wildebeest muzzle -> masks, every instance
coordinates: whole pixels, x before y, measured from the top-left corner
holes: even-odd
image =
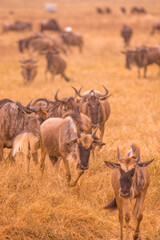
[[[89,167],[89,162],[90,152],[92,147],[91,145],[88,149],[84,148],[84,147],[80,142],[78,145],[80,156],[80,163],[78,163],[77,168],[81,169],[82,170],[87,170]]]

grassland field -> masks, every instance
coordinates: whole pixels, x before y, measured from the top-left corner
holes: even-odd
[[[90,167],[81,178],[79,184],[73,188],[69,188],[65,183],[61,188],[51,165],[47,158],[44,178],[40,179],[40,169],[31,162],[31,171],[27,176],[24,168],[19,167],[19,157],[14,165],[4,161],[0,166],[0,240],[113,240],[119,239],[119,230],[118,211],[108,212],[102,209],[114,196],[110,181],[112,171],[105,166],[104,161],[117,161],[116,148],[120,147],[121,155],[125,154],[132,142],[136,142],[141,148],[141,159],[145,161],[155,159],[153,163],[148,167],[151,177],[151,182],[146,197],[144,207],[144,216],[141,226],[143,240],[160,240],[160,79],[159,70],[156,65],[149,66],[147,79],[137,77],[137,71],[134,67],[131,72],[125,68],[125,57],[121,52],[124,48],[124,44],[119,32],[125,22],[133,28],[133,35],[130,48],[134,48],[141,45],[160,45],[160,34],[150,35],[152,23],[160,19],[160,1],[154,0],[131,1],[127,0],[98,0],[55,0],[58,8],[57,13],[52,14],[44,12],[45,0],[0,0],[0,33],[4,22],[11,22],[17,20],[31,21],[34,27],[32,33],[39,31],[39,22],[45,19],[55,18],[63,28],[71,26],[75,32],[81,33],[84,38],[84,50],[81,55],[76,47],[66,56],[62,54],[68,65],[66,73],[71,78],[71,82],[67,83],[57,75],[54,80],[45,81],[44,73],[46,64],[45,57],[34,55],[38,62],[38,73],[33,83],[29,86],[25,86],[22,79],[19,60],[24,57],[28,58],[28,53],[23,54],[19,53],[17,41],[22,38],[31,34],[31,32],[11,32],[0,34],[0,99],[7,98],[20,101],[25,105],[33,98],[44,97],[53,100],[56,90],[60,88],[59,97],[69,96],[75,94],[71,86],[78,88],[82,86],[84,90],[95,89],[103,92],[102,84],[107,87],[111,96],[109,100],[111,107],[111,115],[106,124],[104,139],[105,145],[98,154],[95,160],[90,159]],[[135,5],[145,7],[149,13],[145,15],[130,15],[130,8]],[[96,14],[96,6],[102,7],[109,6],[112,10],[112,15]],[[133,218],[130,223],[130,236],[132,240],[134,223]],[[124,5],[127,10],[127,14],[123,16],[119,9]],[[46,34],[57,36],[56,33],[46,31]],[[65,174],[62,163],[61,168],[62,178]],[[73,178],[75,168],[71,167]],[[8,156],[7,148],[4,155]],[[14,14],[8,14],[12,10]]]

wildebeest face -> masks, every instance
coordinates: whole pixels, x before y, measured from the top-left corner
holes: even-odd
[[[130,170],[126,172],[122,169],[120,167],[120,180],[119,178],[120,184],[120,189],[119,193],[121,197],[128,198],[130,197],[132,193],[131,194],[132,181],[132,177],[133,177],[135,172],[135,168],[133,168]]]
[[[98,109],[100,104],[99,99],[98,97],[97,99],[97,97],[93,95],[93,97],[92,95],[89,99],[88,97],[88,106],[90,110],[91,118],[92,126],[95,127],[97,126],[98,122]]]

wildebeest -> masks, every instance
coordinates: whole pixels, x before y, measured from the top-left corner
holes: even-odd
[[[125,47],[129,46],[129,44],[131,37],[133,33],[132,28],[129,26],[125,24],[122,29],[121,32],[121,34],[123,38],[125,43]]]
[[[96,8],[97,13],[102,14],[104,13],[103,9],[99,7]]]
[[[53,50],[49,51],[47,51],[46,55],[45,53],[47,64],[45,74],[47,80],[47,72],[49,71],[52,75],[52,80],[53,80],[55,75],[60,74],[61,74],[61,75],[67,82],[71,80],[66,76],[65,72],[67,65],[66,61],[61,57],[58,50],[56,49]]]
[[[60,33],[60,37],[61,37],[65,45],[66,44],[70,50],[70,46],[78,46],[79,48],[80,53],[82,52],[83,44],[83,38],[80,34],[72,32],[73,31],[66,32],[68,31],[65,31]]]
[[[23,77],[23,79],[25,84],[30,83],[33,81],[37,74],[37,64],[36,66],[37,61],[36,61],[32,58],[28,59],[24,59],[20,61],[22,65],[21,64],[22,71],[21,69],[21,73]]]
[[[152,64],[155,63],[160,67],[160,46],[140,46],[142,47],[137,47],[137,49],[136,50],[132,50],[122,51],[126,56],[126,68],[130,69],[132,64],[136,65],[138,68],[138,77],[140,77],[140,69],[143,68],[144,68],[144,76],[146,79],[147,66]]]
[[[152,29],[151,34],[153,34],[157,31],[158,32],[159,31],[160,33],[160,21],[157,21],[159,22],[155,22],[152,26]]]
[[[55,19],[48,19],[50,20],[45,20],[40,23],[40,31],[43,32],[45,30],[57,31],[61,31],[62,30],[58,23]]]
[[[22,162],[25,162],[26,168],[26,172],[29,173],[30,163],[30,159],[32,155],[35,164],[38,164],[38,150],[40,145],[39,142],[39,134],[35,135],[31,132],[25,132],[16,136],[13,142],[13,146],[10,155],[13,158],[15,158],[17,154],[21,154],[22,155],[21,158]]]
[[[85,114],[91,118],[92,126],[93,128],[97,127],[98,124],[101,133],[100,136],[100,140],[102,141],[104,133],[105,127],[105,123],[108,119],[110,115],[110,105],[108,101],[107,100],[109,96],[108,95],[108,90],[103,86],[105,90],[105,94],[95,90],[91,90],[87,91],[82,94],[80,93],[81,89],[78,91],[75,87],[74,89],[78,95],[81,99],[79,103],[80,108],[80,112],[84,113]]]
[[[3,34],[4,32],[13,31],[23,31],[27,29],[30,30],[32,30],[32,23],[29,22],[17,21],[13,23],[4,23],[3,28]]]
[[[120,9],[123,14],[126,14],[126,8],[125,7],[121,7]]]
[[[146,9],[143,7],[137,7],[135,6],[131,8],[131,12],[132,14],[136,13],[145,14],[147,13]]]
[[[84,171],[88,169],[89,165],[89,160],[91,148],[93,143],[96,144],[96,140],[94,138],[97,129],[91,134],[80,133],[77,129],[77,122],[81,123],[79,119],[73,114],[70,115],[72,116],[68,116],[63,119],[61,118],[51,118],[45,121],[40,127],[40,134],[41,156],[41,170],[43,175],[44,169],[45,157],[48,152],[50,160],[54,166],[60,156],[63,160],[66,171],[66,178],[69,183],[71,179],[71,175],[69,165],[69,161],[72,160],[77,161],[77,166],[78,174],[75,180],[69,185],[74,186],[76,185],[81,175],[83,175]]]
[[[129,239],[129,225],[130,217],[129,204],[131,200],[135,198],[136,202],[133,210],[133,214],[135,221],[136,226],[134,233],[134,240],[141,240],[140,233],[140,224],[142,220],[143,216],[143,205],[145,198],[146,193],[150,182],[150,177],[146,167],[154,160],[143,162],[140,161],[140,149],[136,144],[132,144],[129,152],[122,158],[119,153],[119,148],[118,151],[118,157],[119,163],[115,163],[106,161],[105,162],[107,166],[113,169],[111,181],[115,196],[115,199],[110,202],[104,209],[115,209],[117,206],[119,211],[120,233],[120,239],[123,240],[123,207],[125,210],[126,234],[126,238],[124,239]]]
[[[106,7],[105,10],[105,11],[107,14],[111,14],[112,12],[111,8],[110,7]]]
[[[29,104],[25,107],[20,103],[19,102],[15,102],[9,99],[2,99],[0,102],[0,116],[1,114],[0,123],[0,161],[2,160],[3,154],[3,149],[6,148],[12,148],[15,137],[22,133],[27,132],[32,132],[35,136],[39,136],[39,127],[41,122],[45,120],[43,111],[39,108],[30,107]]]

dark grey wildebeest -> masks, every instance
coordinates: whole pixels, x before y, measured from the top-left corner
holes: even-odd
[[[48,19],[50,20],[45,20],[40,23],[40,31],[43,32],[44,30],[57,31],[61,31],[61,28],[58,23],[55,19]]]
[[[69,50],[70,50],[70,47],[73,46],[77,46],[79,49],[80,53],[82,53],[83,45],[83,38],[79,33],[75,33],[71,31],[67,32],[68,31],[63,31],[65,32],[60,32],[60,36],[62,39],[64,43],[65,44],[67,45]]]
[[[125,24],[122,29],[121,31],[121,35],[123,38],[125,43],[125,47],[129,46],[130,40],[132,36],[133,32],[131,27]]]
[[[105,90],[105,91],[104,95],[103,93],[96,90],[91,90],[87,91],[82,94],[80,93],[81,89],[78,91],[75,87],[74,89],[78,95],[80,98],[81,96],[81,100],[79,101],[80,111],[81,112],[85,114],[91,118],[92,126],[94,128],[96,128],[99,124],[100,134],[100,139],[102,142],[105,128],[105,123],[108,119],[110,115],[111,110],[110,109],[110,105],[107,99],[109,98],[108,94],[108,90],[103,86]]]
[[[111,180],[113,191],[114,189],[115,199],[110,202],[104,209],[114,209],[117,207],[119,211],[120,233],[120,239],[122,240],[124,239],[123,234],[123,222],[124,210],[125,212],[126,234],[126,240],[130,239],[129,236],[130,208],[129,210],[130,201],[136,198],[136,202],[133,210],[133,214],[136,226],[135,228],[133,240],[141,240],[140,233],[140,224],[142,220],[143,216],[143,206],[146,194],[150,181],[150,177],[146,167],[154,160],[143,162],[141,162],[140,157],[140,148],[135,144],[131,144],[131,148],[127,154],[122,158],[119,153],[119,148],[118,151],[118,157],[119,163],[115,163],[106,161],[105,162],[108,167],[113,169]]]
[[[155,22],[152,26],[152,29],[151,34],[154,34],[156,32],[160,32],[160,21],[157,21],[159,22]]]
[[[3,28],[3,34],[4,32],[13,31],[23,31],[29,29],[27,30],[32,30],[32,23],[28,22],[18,21],[11,23],[4,23]]]
[[[152,64],[154,63],[158,65],[160,68],[160,46],[140,46],[142,47],[138,47],[134,50],[121,51],[126,55],[126,68],[131,69],[131,65],[133,65],[137,66],[138,70],[138,77],[140,77],[140,69],[143,68],[144,68],[144,78],[146,78],[147,67]]]
[[[39,136],[39,130],[40,124],[45,118],[43,113],[40,108],[29,107],[29,103],[25,108],[20,102],[15,102],[9,99],[2,99],[0,102],[0,116],[1,114],[0,123],[0,161],[2,161],[3,155],[3,149],[6,148],[12,148],[14,140],[19,134],[26,133],[31,133],[38,138]],[[33,157],[35,160],[36,163],[37,161],[37,155],[33,153]]]

